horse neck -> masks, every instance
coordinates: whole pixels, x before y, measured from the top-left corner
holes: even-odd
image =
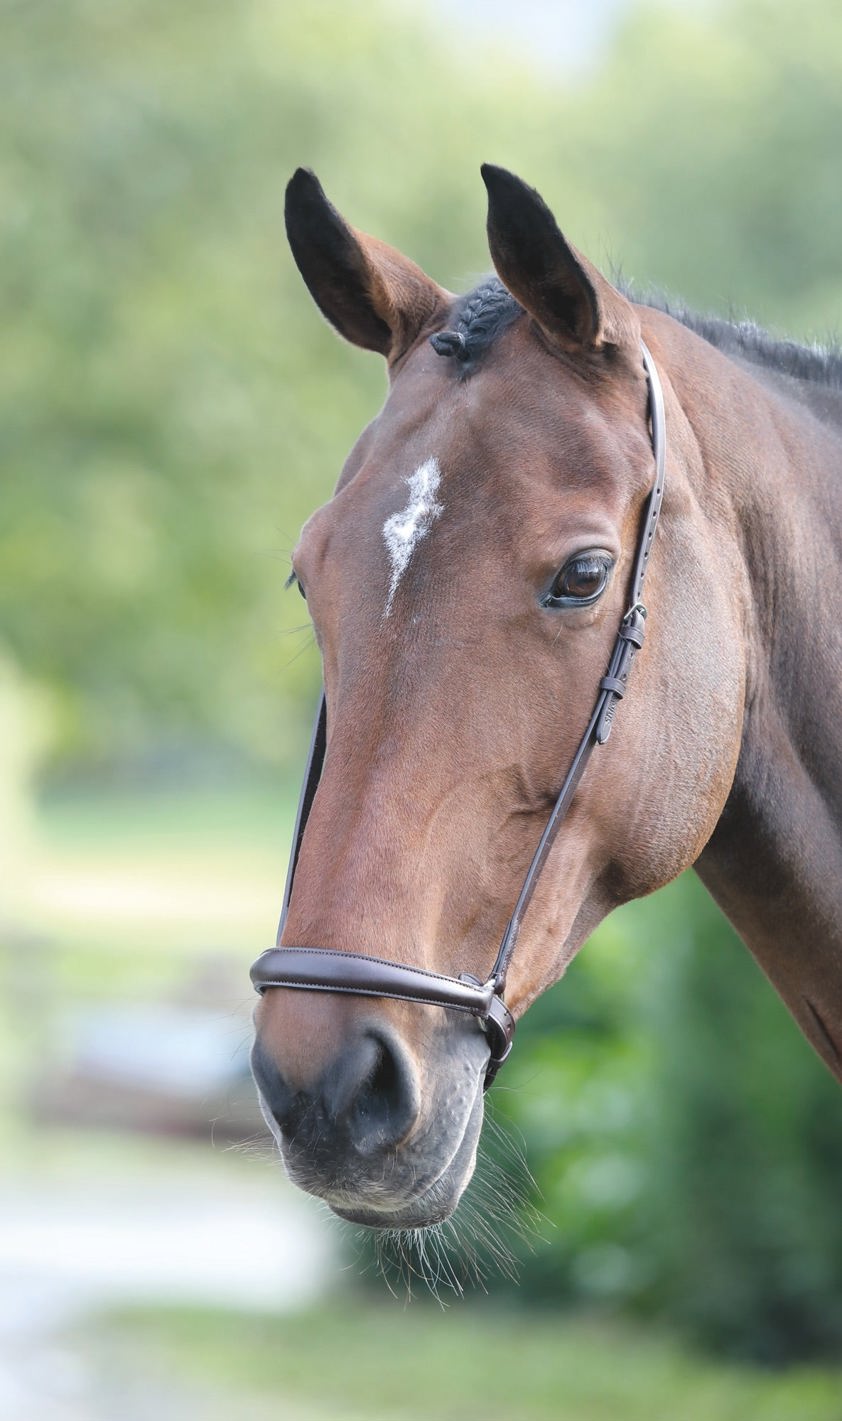
[[[842,1080],[842,717],[839,713],[842,672],[842,396],[736,363],[709,348],[706,399],[691,396],[698,341],[690,336],[694,347],[672,381],[695,435],[712,508],[728,507],[726,535],[746,570],[747,642],[746,707],[734,785],[714,834],[696,866],[707,887],[734,924],[813,1045],[837,1076]]]

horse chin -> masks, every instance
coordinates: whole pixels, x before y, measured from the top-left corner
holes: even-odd
[[[319,1198],[342,1220],[377,1231],[427,1228],[444,1221],[453,1214],[473,1174],[484,1113],[484,1093],[480,1086],[474,1099],[461,1135],[444,1167],[436,1175],[428,1164],[429,1154],[436,1138],[426,1137],[427,1148],[423,1157],[409,1145],[397,1154],[392,1178],[388,1182],[357,1180],[353,1188],[325,1188],[316,1181],[301,1175],[281,1144],[281,1153],[288,1176],[293,1183]],[[408,1182],[420,1179],[429,1181],[432,1172],[434,1177],[415,1194]]]

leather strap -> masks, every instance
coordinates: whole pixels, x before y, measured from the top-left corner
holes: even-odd
[[[515,1027],[514,1019],[500,996],[496,995],[493,978],[484,983],[467,974],[454,978],[383,959],[325,949],[276,947],[263,952],[251,969],[251,979],[259,993],[270,987],[285,987],[389,998],[451,1008],[477,1017],[488,1035],[495,1072],[511,1050]]]
[[[665,415],[663,391],[656,365],[645,343],[641,339],[641,351],[648,384],[650,437],[652,444],[656,468],[654,483],[645,509],[644,520],[633,571],[630,593],[630,606],[633,607],[641,601],[643,583],[659,519],[664,494],[666,446]]]
[[[327,718],[325,693],[322,689],[314,723],[306,764],[304,780],[298,806],[293,834],[293,845],[288,866],[280,919],[276,936],[276,944],[280,945],[290,902],[293,882],[306,826],[321,776],[327,745]]]
[[[664,492],[666,440],[663,393],[656,366],[644,342],[640,342],[648,386],[649,419],[656,474],[646,502],[629,589],[629,607],[620,624],[606,675],[601,678],[596,703],[526,874],[518,899],[501,941],[490,977],[484,983],[466,973],[456,978],[369,956],[318,948],[281,945],[302,840],[323,767],[327,742],[327,719],[324,692],[320,698],[297,816],[276,945],[259,956],[251,970],[251,979],[258,993],[280,987],[397,999],[444,1007],[475,1016],[488,1037],[490,1053],[485,1082],[487,1088],[512,1049],[515,1021],[503,1000],[506,977],[524,916],[556,836],[595,747],[605,744],[611,733],[616,707],[625,694],[633,659],[644,642],[646,609],[641,599],[643,583],[659,519]]]

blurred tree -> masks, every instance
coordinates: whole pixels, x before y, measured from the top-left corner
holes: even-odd
[[[57,716],[56,758],[90,762],[148,750],[169,737],[211,735],[267,759],[283,758],[297,706],[313,692],[316,658],[297,658],[306,616],[297,598],[280,596],[290,551],[305,516],[329,493],[350,443],[383,399],[382,364],[343,350],[311,306],[283,242],[283,186],[297,163],[316,166],[356,221],[383,231],[448,277],[449,253],[482,253],[482,188],[476,176],[471,204],[461,198],[470,163],[457,137],[478,126],[491,136],[506,123],[479,68],[468,83],[408,17],[361,8],[350,31],[344,5],[296,7],[255,0],[235,8],[215,0],[175,8],[150,0],[105,6],[76,1],[7,10],[0,68],[5,99],[0,127],[4,189],[12,195],[0,215],[3,267],[1,304],[7,336],[3,354],[0,629],[25,671],[53,687]],[[460,93],[460,122],[428,99],[435,82]]]
[[[229,742],[259,759],[284,759],[312,691],[316,658],[296,655],[307,639],[301,605],[279,594],[289,552],[306,513],[327,495],[355,434],[381,401],[384,380],[377,360],[344,349],[317,320],[282,242],[282,187],[295,164],[312,164],[353,221],[404,247],[446,284],[460,286],[487,266],[478,162],[487,157],[510,164],[545,189],[574,238],[598,258],[713,307],[737,306],[802,331],[826,331],[842,304],[842,190],[836,179],[836,139],[842,118],[842,18],[830,0],[818,0],[804,13],[768,0],[746,0],[689,13],[649,6],[634,11],[596,74],[565,92],[477,42],[462,56],[408,7],[379,3],[349,11],[334,0],[303,7],[252,0],[235,7],[212,0],[175,8],[155,0],[69,0],[68,5],[7,6],[0,69],[5,97],[0,127],[3,360],[0,633],[25,673],[53,688],[56,761],[106,761],[198,735]]]

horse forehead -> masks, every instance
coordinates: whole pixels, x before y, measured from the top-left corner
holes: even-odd
[[[440,545],[450,547],[455,536],[465,539],[464,555],[470,552],[472,528],[484,526],[483,510],[492,510],[496,523],[507,506],[519,527],[524,517],[541,515],[548,493],[553,503],[567,492],[614,501],[628,482],[625,439],[635,433],[646,461],[649,453],[645,426],[618,416],[577,379],[557,377],[547,389],[547,355],[530,349],[530,361],[494,360],[461,383],[431,350],[416,357],[417,367],[398,376],[381,414],[366,431],[349,458],[334,499],[308,525],[309,532],[343,562],[383,568],[390,582],[389,603],[409,565],[437,560]]]

